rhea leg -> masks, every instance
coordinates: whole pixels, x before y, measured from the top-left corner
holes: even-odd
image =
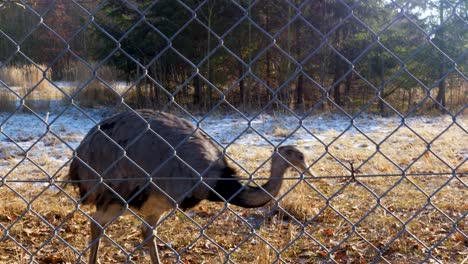
[[[155,264],[159,264],[160,262],[155,236],[156,230],[158,223],[161,219],[166,213],[168,211],[174,207],[174,206],[164,195],[160,194],[151,195],[139,211],[144,215],[144,219],[146,222],[141,225],[143,240],[149,239],[147,242],[152,263]]]
[[[149,251],[152,263],[157,264],[161,263],[160,262],[155,235],[156,231],[154,227],[158,224],[157,223],[161,217],[161,216],[152,215],[151,217],[146,217],[145,220],[147,224],[144,223],[141,225],[143,240],[149,238],[147,245],[149,247]]]
[[[91,242],[92,244],[90,249],[89,264],[95,264],[97,260],[97,254],[100,242],[100,238],[102,237],[103,233],[103,227],[116,217],[117,215],[121,213],[122,209],[121,205],[114,204],[110,205],[104,210],[97,209],[97,211],[93,215],[93,219],[96,221],[91,221]]]

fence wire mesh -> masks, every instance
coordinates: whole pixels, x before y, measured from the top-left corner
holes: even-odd
[[[101,242],[97,257],[103,262],[151,263],[151,236],[148,230],[141,241],[138,227],[154,230],[161,263],[463,263],[467,262],[467,172],[466,89],[467,5],[466,1],[395,1],[197,0],[21,1],[0,1],[0,191],[3,201],[0,208],[0,260],[5,263],[86,263],[100,237]],[[178,130],[165,134],[153,125],[134,123],[126,126],[104,120],[115,113],[130,112],[145,118],[148,112],[134,112],[137,107],[154,108],[157,114],[144,120],[152,124],[168,117],[162,111],[185,117],[194,129],[174,144],[172,137]],[[222,180],[211,171],[225,159],[239,174],[240,189],[231,196],[222,196],[235,183],[213,184]],[[201,134],[221,154],[206,167],[193,167],[193,163],[203,160],[206,153],[185,147]],[[82,165],[80,172],[95,175],[80,182],[93,186],[84,194],[63,183],[77,183],[67,177],[72,160]],[[305,167],[282,151],[286,145],[293,145],[305,153]],[[276,172],[281,163],[293,168],[281,177],[281,192],[274,191]],[[133,153],[162,158],[150,170]],[[90,153],[76,149],[92,127],[97,140],[86,143]],[[121,126],[132,139],[122,144],[109,129]],[[246,190],[257,190],[243,206],[230,205]],[[198,201],[203,192],[215,193],[219,202]],[[143,139],[150,137],[162,147],[149,151]],[[255,206],[263,196],[272,201],[263,206]],[[83,204],[88,198],[99,206],[95,214],[93,206]],[[99,227],[91,240],[90,224]],[[160,211],[168,212],[157,221]]]

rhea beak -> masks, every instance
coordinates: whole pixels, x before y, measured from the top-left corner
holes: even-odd
[[[311,172],[312,170],[310,169],[308,164],[304,162],[299,164],[298,165],[300,166],[296,166],[302,171],[303,171],[303,174],[307,176],[314,177],[315,177]]]

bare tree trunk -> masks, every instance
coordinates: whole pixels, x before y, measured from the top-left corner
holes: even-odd
[[[385,116],[385,105],[383,101],[384,97],[385,99],[384,91],[385,85],[384,87],[385,81],[385,64],[383,58],[383,56],[378,56],[380,57],[381,67],[380,76],[381,86],[380,95],[381,99],[379,102],[379,111],[381,116]]]
[[[438,89],[438,91],[436,99],[436,101],[440,103],[440,106],[437,107],[441,110],[446,107],[446,85],[445,78],[439,82]],[[441,69],[440,67],[441,73],[441,78],[443,78],[443,70],[445,67],[441,65]]]
[[[343,104],[341,96],[341,80],[333,89],[333,98],[336,104],[340,106],[344,105]],[[335,76],[334,77],[333,84],[334,84],[340,79],[343,74],[343,70],[340,62],[335,62],[334,71]],[[336,45],[340,46],[341,42],[342,33],[340,29],[336,31],[337,41]]]
[[[335,102],[337,105],[342,106],[341,91],[341,82],[337,83],[333,89],[333,98]],[[337,82],[338,80],[341,76],[339,72],[340,71],[335,71],[335,77],[333,81],[333,83]]]
[[[271,54],[267,49],[266,54],[266,85],[269,87],[267,88],[271,88],[271,65]],[[267,3],[266,12],[266,31],[269,32],[270,30],[270,16],[268,4]],[[267,90],[266,98],[268,101],[271,100],[271,93],[267,92],[269,91]]]
[[[198,108],[200,107],[201,93],[201,89],[200,80],[198,75],[196,75],[193,79],[194,91],[193,100],[193,104],[194,108]]]
[[[301,73],[298,78],[297,84],[296,95],[296,102],[297,108],[300,112],[304,112],[305,111],[304,98],[304,77],[302,73]]]
[[[244,110],[245,110],[246,104],[246,95],[244,79],[242,77],[244,73],[243,68],[243,66],[241,62],[239,62],[238,72],[239,78],[242,78],[239,82],[240,103],[243,109]]]
[[[438,108],[443,111],[446,105],[446,83],[444,75],[445,73],[445,66],[443,61],[441,58],[440,62],[439,71],[439,75],[440,81],[438,87],[438,93],[436,97],[436,101],[439,103]],[[444,22],[444,10],[443,1],[440,1],[439,6],[439,25],[442,25]],[[438,45],[440,49],[444,50],[444,30],[445,29],[441,28],[438,31],[439,35],[438,37],[440,41]]]
[[[302,73],[300,73],[300,74],[297,81],[296,94],[296,105],[297,109],[301,112],[305,112],[304,99],[304,77]],[[297,55],[299,59],[301,55],[301,46],[302,46],[299,27],[296,27],[295,38],[296,55]]]
[[[212,100],[213,102],[213,89],[212,87],[208,85],[207,88],[207,100],[205,100],[205,111],[208,111],[213,105]],[[210,2],[208,10],[208,27],[212,29],[213,11],[213,4],[214,3]],[[213,83],[212,74],[212,70],[210,58],[209,57],[207,61],[208,73],[208,78],[209,82]],[[205,56],[208,55],[211,49],[211,33],[209,30],[207,33],[207,48]]]
[[[346,78],[345,83],[344,98],[345,96],[344,102],[344,106],[349,106],[351,102],[350,93],[351,95],[351,88],[353,77],[353,73],[350,73]]]
[[[323,88],[325,87],[326,79],[325,81],[326,75],[326,70],[325,72],[326,66],[326,59],[324,55],[322,54],[320,62],[320,73],[319,78],[321,87]],[[329,104],[327,100],[323,97],[323,91],[322,93],[322,99],[321,110],[324,111],[328,110],[329,106]]]

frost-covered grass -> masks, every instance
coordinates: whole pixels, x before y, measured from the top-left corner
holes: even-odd
[[[332,115],[314,116],[299,120],[291,116],[260,115],[252,120],[246,120],[236,115],[198,118],[200,127],[225,148],[228,156],[241,166],[238,170],[241,177],[267,178],[269,171],[269,159],[275,145],[295,144],[304,150],[315,177],[300,178],[297,172],[289,171],[278,201],[262,208],[248,209],[205,202],[186,213],[175,211],[158,229],[160,238],[180,254],[180,263],[223,263],[228,256],[236,263],[272,263],[279,257],[287,263],[317,263],[331,257],[338,263],[366,263],[378,259],[380,249],[384,259],[392,263],[413,263],[423,261],[430,252],[430,262],[459,263],[468,257],[466,216],[468,209],[466,175],[468,171],[466,161],[468,154],[467,119],[464,115],[457,116],[455,124],[451,117],[414,117],[403,120],[394,117],[384,118],[365,116],[351,120],[344,116]],[[74,262],[88,245],[88,213],[93,211],[88,207],[76,208],[77,193],[70,187],[65,189],[70,195],[57,191],[48,175],[55,179],[67,173],[69,160],[85,133],[108,113],[104,111],[85,111],[93,120],[71,107],[62,116],[39,114],[43,121],[31,114],[18,113],[10,117],[7,113],[0,114],[1,131],[0,140],[0,195],[4,201],[0,207],[0,227],[7,236],[0,243],[0,262],[12,262],[24,263],[29,261],[28,250],[39,263]],[[105,233],[129,253],[140,243],[137,217],[130,216],[118,218]],[[107,239],[103,239],[100,254],[101,261],[107,263],[120,263],[126,260],[126,255]],[[161,254],[165,263],[176,262],[175,253],[160,241]],[[137,263],[150,263],[146,249],[136,251],[130,259]],[[203,235],[198,227],[205,227]]]

